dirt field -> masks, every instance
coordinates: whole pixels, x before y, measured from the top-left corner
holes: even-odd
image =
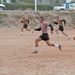
[[[75,42],[72,38],[69,40],[63,35],[61,34],[62,37],[58,39],[56,36],[56,33],[55,33],[52,35],[50,35],[51,39],[50,37],[52,43],[58,43],[62,45],[62,51],[59,51],[59,49],[55,47],[48,47],[43,41],[39,43],[39,53],[37,54],[31,54],[31,52],[34,48],[34,44],[35,40],[41,33],[42,32],[34,32],[33,34],[30,32],[24,31],[24,32],[23,36],[20,36],[20,28],[1,28],[0,31],[0,75],[75,75]],[[73,37],[75,34],[74,32],[75,30],[66,30],[66,33]]]

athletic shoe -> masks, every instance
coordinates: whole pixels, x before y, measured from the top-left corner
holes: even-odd
[[[68,40],[69,39],[72,37],[68,36]]]
[[[60,38],[61,37],[60,33],[57,37],[58,38]]]
[[[61,52],[61,46],[60,44],[58,48],[60,49]]]
[[[36,50],[35,50],[30,53],[36,54],[39,52]]]
[[[33,30],[30,31],[33,33]]]
[[[23,32],[21,32],[20,35],[21,37],[23,34]]]

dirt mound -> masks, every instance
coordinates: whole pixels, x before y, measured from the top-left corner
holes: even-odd
[[[69,23],[73,23],[74,25],[75,20],[74,22],[75,18],[75,14],[71,12],[60,12],[46,11],[39,11],[35,13],[34,11],[29,9],[30,10],[24,10],[26,11],[20,10],[13,10],[15,11],[11,10],[7,11],[8,10],[1,11],[0,16],[1,16],[0,19],[0,23],[1,23],[0,27],[15,27],[13,26],[17,27],[21,27],[22,24],[20,22],[22,18],[22,15],[25,15],[30,21],[29,27],[30,26],[32,28],[38,24],[38,19],[40,16],[41,15],[45,16],[45,20],[47,20],[49,22],[55,18],[56,15],[57,17],[57,15],[61,18],[67,19],[65,20]]]

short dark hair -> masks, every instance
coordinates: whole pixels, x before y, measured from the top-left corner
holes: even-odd
[[[56,18],[59,18],[59,16],[56,16]]]
[[[44,16],[39,16],[41,17],[39,18],[44,20]]]

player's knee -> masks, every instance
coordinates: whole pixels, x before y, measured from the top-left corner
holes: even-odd
[[[29,30],[27,28],[24,29]]]
[[[64,34],[64,32],[62,30],[61,32]]]
[[[57,31],[58,30],[54,31],[57,32]]]
[[[49,46],[51,45],[47,43],[48,47]]]

